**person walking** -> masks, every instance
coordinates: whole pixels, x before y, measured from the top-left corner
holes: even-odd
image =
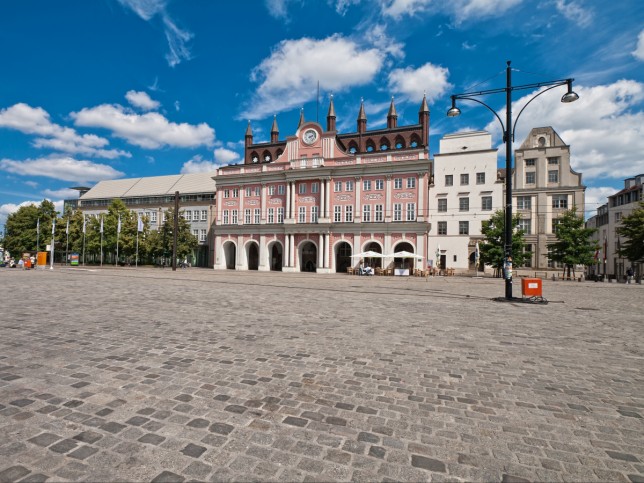
[[[632,267],[629,267],[626,273],[627,277],[627,284],[631,284],[631,283],[633,279],[633,275],[634,273]]]

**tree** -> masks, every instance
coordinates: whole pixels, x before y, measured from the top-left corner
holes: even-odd
[[[638,208],[629,215],[622,218],[621,225],[617,230],[618,236],[623,236],[627,239],[622,242],[617,254],[621,257],[625,257],[632,263],[644,262],[644,201],[641,201]]]
[[[482,221],[482,227],[481,231],[485,238],[482,245],[480,245],[480,262],[495,268],[495,276],[501,276],[505,255],[504,239],[505,229],[505,213],[501,210],[497,210],[489,220]],[[523,230],[517,229],[521,217],[517,213],[513,218],[513,232],[511,250],[513,265],[518,267],[524,265],[526,261],[531,257],[531,252],[525,252],[525,247],[524,234]]]
[[[592,228],[585,228],[583,218],[577,214],[577,210],[574,205],[573,208],[564,212],[556,227],[556,235],[557,241],[548,245],[549,252],[548,257],[552,261],[564,264],[564,277],[570,278],[571,269],[575,278],[575,265],[582,265],[586,266],[594,264],[594,254],[598,247],[597,243],[591,240],[590,236],[597,230]]]
[[[152,233],[147,238],[146,247],[151,255],[155,257],[163,257],[165,261],[171,261],[172,257],[173,247],[174,219],[174,209],[170,208],[165,213],[164,222],[156,234]],[[194,235],[190,233],[190,223],[180,215],[178,221],[177,244],[176,254],[178,259],[186,258],[194,249],[198,247],[198,239]]]
[[[27,252],[39,250],[44,250],[45,246],[51,241],[52,221],[57,215],[54,205],[50,200],[43,200],[39,206],[32,204],[20,207],[17,211],[8,216],[5,226],[5,234],[4,239],[5,249],[14,257],[20,257],[23,252]]]

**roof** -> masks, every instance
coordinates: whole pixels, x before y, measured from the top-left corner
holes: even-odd
[[[176,190],[182,194],[215,192],[216,184],[212,177],[216,172],[201,173],[160,176],[115,180],[101,181],[81,197],[81,200],[156,196],[173,195]]]

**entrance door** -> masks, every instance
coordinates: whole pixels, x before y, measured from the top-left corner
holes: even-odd
[[[336,273],[346,273],[347,267],[352,266],[352,258],[351,260],[352,251],[351,246],[346,242],[342,242],[337,246],[336,251]]]
[[[302,246],[301,253],[301,259],[300,270],[303,272],[316,272],[317,254],[317,250],[315,245],[311,242],[307,242]]]
[[[236,246],[231,242],[224,245],[224,253],[226,264],[226,268],[231,270],[235,270],[236,260]]]
[[[248,247],[248,270],[258,270],[259,262],[259,256],[258,247],[256,243],[251,243]]]
[[[282,249],[280,243],[274,243],[270,251],[271,255],[270,266],[271,271],[282,271]]]

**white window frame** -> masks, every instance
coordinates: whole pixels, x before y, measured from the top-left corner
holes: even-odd
[[[225,225],[229,224],[229,210],[223,210],[223,224]]]
[[[453,175],[445,175],[445,186],[453,186]]]
[[[319,191],[319,183],[317,182],[313,182],[311,186],[311,192],[314,193],[318,193]]]
[[[469,197],[460,197],[459,200],[459,212],[468,212],[469,210]]]
[[[525,184],[530,185],[532,185],[536,183],[536,172],[534,171],[527,171],[525,174],[525,180],[526,178]]]
[[[200,232],[200,236],[199,240],[202,242],[205,242],[207,237],[207,230],[205,229],[201,229]]]
[[[383,205],[381,204],[376,204],[374,207],[374,221],[377,222],[383,222],[384,220],[384,214]]]
[[[521,218],[519,221],[517,228],[521,230],[523,230],[525,235],[531,235],[531,218]]]
[[[406,221],[416,221],[416,203],[407,203],[406,206]]]
[[[251,209],[245,209],[244,212],[244,224],[251,224]]]
[[[493,202],[493,197],[491,196],[482,196],[481,199],[481,211],[490,211],[492,210]]]
[[[335,181],[334,184],[334,192],[342,192],[342,181]]]
[[[469,235],[469,221],[465,220],[460,220],[459,223],[459,235]]]
[[[447,221],[438,221],[437,224],[437,234],[443,236],[447,235]]]
[[[300,206],[298,209],[298,223],[306,223],[306,207],[304,206]]]
[[[402,189],[402,178],[394,178],[394,189]]]
[[[285,193],[285,186],[284,184],[280,184],[279,186],[278,184],[278,195],[284,195]]]
[[[301,194],[306,194],[307,190],[306,189],[306,183],[301,182],[301,183],[298,184],[298,193]]]
[[[225,199],[230,198],[230,191],[229,189],[225,189],[223,193],[223,196]]]
[[[311,206],[311,223],[317,223],[318,221],[319,207],[315,205],[313,206]]]
[[[353,222],[353,205],[345,205],[345,222]]]
[[[193,221],[192,220],[192,211],[190,210],[185,210],[184,213],[184,219],[189,222]]]
[[[157,212],[152,210],[150,218],[151,223],[157,223]]]
[[[350,181],[346,181],[345,186],[345,190],[348,192],[353,192],[354,190],[354,181],[348,180]]]
[[[485,184],[485,172],[477,172],[476,175],[476,184],[478,185]]]
[[[250,197],[251,195],[251,187],[246,187],[245,190],[245,195],[246,197]]]
[[[284,222],[284,207],[278,207],[277,210],[277,223],[281,223],[280,224]]]
[[[364,180],[363,181],[363,191],[370,191],[371,189],[371,180],[366,179]]]
[[[233,209],[232,211],[231,209],[231,223],[235,225],[237,225],[239,220],[238,219],[238,211],[237,209]]]
[[[402,221],[402,203],[394,203],[393,208],[393,221],[398,221],[398,222]]]
[[[406,183],[407,189],[414,189],[416,186],[416,177],[408,177]]]
[[[365,204],[367,205],[363,205],[362,216],[362,221],[365,222],[371,222],[371,205]]]
[[[460,176],[460,185],[463,186],[469,185],[469,174],[467,173],[461,173]]]
[[[517,209],[522,210],[531,210],[531,203],[532,197],[530,196],[518,196],[517,199]]]
[[[208,213],[208,211],[206,210],[201,210],[201,221],[207,221]]]
[[[334,208],[334,222],[338,223],[342,221],[342,206],[340,205],[335,205]]]
[[[376,179],[375,182],[375,190],[383,190],[384,188],[384,180],[382,179]]]
[[[269,224],[273,224],[275,220],[275,208],[272,207],[268,209],[268,222]]]
[[[448,201],[447,198],[439,198],[437,201],[437,207],[438,205],[437,211],[440,212],[447,212]]]
[[[259,208],[255,208],[254,211],[254,218],[253,220],[254,224],[260,224],[261,218],[261,212]]]
[[[234,198],[238,198],[239,196],[239,190],[238,188],[234,188],[232,191],[232,197]]]
[[[548,170],[548,183],[559,183],[559,170]]]
[[[272,196],[273,195],[275,194],[275,185],[269,185],[268,188],[268,195]]]

